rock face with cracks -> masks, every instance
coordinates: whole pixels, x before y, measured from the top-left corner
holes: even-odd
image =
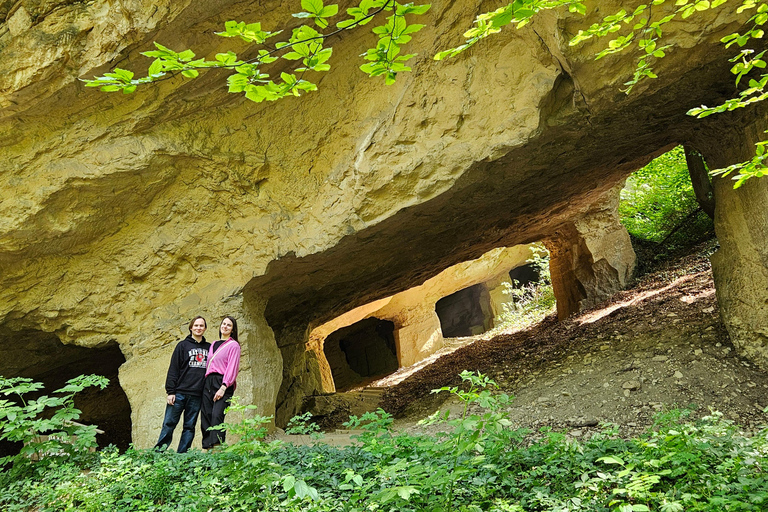
[[[211,35],[229,19],[260,21],[266,29],[291,28],[299,2],[152,2],[140,1],[53,2],[19,2],[0,6],[0,207],[0,327],[14,343],[26,332],[51,333],[63,343],[95,348],[117,342],[125,357],[119,380],[131,403],[134,443],[148,447],[155,441],[164,405],[163,380],[170,350],[191,317],[200,313],[209,319],[208,339],[214,338],[220,316],[233,314],[240,323],[243,362],[237,393],[281,424],[296,411],[297,397],[321,388],[319,363],[307,345],[310,329],[354,308],[421,284],[453,264],[478,257],[492,248],[542,241],[569,230],[575,219],[630,173],[673,145],[707,137],[715,154],[727,135],[749,145],[743,130],[766,116],[734,113],[704,123],[685,116],[687,108],[720,101],[736,92],[719,38],[740,28],[748,18],[723,7],[680,21],[668,29],[670,49],[655,69],[661,78],[640,84],[629,97],[618,90],[635,69],[632,54],[593,60],[599,42],[569,48],[569,37],[599,18],[547,12],[522,30],[506,30],[447,63],[432,62],[433,53],[456,44],[478,11],[495,7],[466,1],[433,1],[424,29],[413,38],[414,70],[389,87],[359,75],[359,54],[376,42],[367,27],[334,40],[333,71],[319,79],[319,92],[270,104],[257,104],[226,92],[225,73],[213,71],[191,81],[177,77],[129,96],[104,94],[83,87],[77,78],[94,76],[116,66],[138,70],[149,64],[140,54],[155,40],[177,50],[192,47],[200,57],[231,49],[249,55],[245,44]],[[741,203],[741,214],[719,208],[718,236],[733,240],[732,250],[723,245],[721,268],[741,257],[751,265],[718,274],[735,286],[752,288],[755,306],[765,300],[765,287],[739,272],[765,272],[766,262],[740,252],[746,229],[732,215],[765,216],[765,184],[757,184],[748,200],[721,186],[722,204]],[[738,346],[764,365],[768,360],[751,333],[765,332],[767,317],[741,316],[738,299],[722,309],[743,340]],[[619,3],[605,2],[599,14],[617,11]],[[755,238],[754,255],[765,251],[764,238]],[[723,149],[723,161],[736,156]]]

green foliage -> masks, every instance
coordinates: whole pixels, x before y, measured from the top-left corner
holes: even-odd
[[[516,280],[513,284],[503,283],[504,293],[509,299],[502,307],[504,311],[494,320],[495,326],[492,332],[506,332],[512,330],[520,330],[540,322],[544,317],[553,312],[556,306],[556,302],[551,282],[549,262],[549,253],[543,245],[538,245],[533,248],[533,256],[526,262],[532,264],[538,269],[539,281],[521,287]]]
[[[665,241],[672,231],[684,227],[678,231],[679,235],[669,241],[676,243],[685,243],[687,236],[695,243],[697,235],[712,228],[712,221],[699,209],[690,180],[683,147],[679,146],[674,149],[658,157],[629,177],[621,194],[619,212],[622,222],[631,235],[642,240],[657,242]]]
[[[393,84],[398,73],[412,70],[404,64],[416,54],[401,55],[402,47],[425,25],[408,23],[407,18],[425,14],[430,8],[429,4],[399,3],[393,0],[361,0],[357,6],[347,9],[347,18],[337,22],[335,29],[321,32],[309,25],[302,25],[293,29],[289,38],[278,41],[270,46],[269,40],[281,34],[283,30],[271,31],[263,30],[261,22],[249,23],[232,20],[225,23],[225,31],[215,33],[221,37],[238,38],[258,48],[258,56],[247,60],[240,60],[234,51],[216,54],[214,60],[195,59],[195,53],[189,49],[177,52],[155,42],[156,49],[141,54],[154,59],[145,77],[135,78],[133,71],[117,68],[99,77],[83,80],[88,87],[97,87],[106,92],[121,91],[126,94],[134,92],[139,86],[167,79],[178,74],[187,78],[196,78],[201,70],[214,68],[231,70],[236,72],[228,77],[228,92],[244,94],[246,98],[255,102],[274,101],[290,96],[299,96],[304,92],[317,91],[317,84],[312,81],[308,72],[329,72],[332,48],[325,45],[327,40],[341,32],[365,25],[381,13],[391,12],[383,24],[372,29],[379,39],[377,45],[362,55],[368,62],[360,68],[370,76],[383,76],[387,84]],[[297,18],[310,20],[321,30],[329,29],[332,18],[338,17],[339,9],[337,4],[325,5],[322,0],[301,0],[302,11],[292,15]],[[279,60],[283,61],[279,77],[273,77],[265,68]]]
[[[561,433],[546,432],[543,441],[526,441],[526,432],[514,429],[505,414],[511,397],[493,392],[496,383],[480,373],[463,372],[461,386],[442,388],[465,405],[458,417],[437,413],[422,428],[446,428],[422,434],[397,434],[392,431],[392,418],[382,410],[349,420],[349,426],[365,430],[357,445],[341,448],[324,445],[296,446],[280,442],[238,441],[242,448],[213,453],[131,450],[121,454],[113,449],[101,450],[93,460],[52,458],[52,463],[27,465],[24,473],[0,470],[0,509],[11,511],[175,511],[182,510],[322,512],[405,511],[443,512],[448,511],[573,511],[596,512],[633,511],[764,511],[768,502],[768,482],[765,471],[768,449],[768,428],[747,437],[718,413],[693,424],[671,412],[660,418],[655,428],[639,439],[621,440],[610,429],[583,440],[569,440]]]
[[[715,176],[721,176],[726,177],[733,174],[732,178],[734,181],[734,188],[739,188],[750,178],[762,177],[768,175],[768,166],[766,166],[766,158],[768,158],[766,151],[766,146],[768,146],[768,140],[756,142],[756,153],[749,161],[738,163],[722,169],[715,170],[711,174]]]
[[[267,417],[259,415],[255,413],[257,406],[240,404],[238,395],[231,398],[230,404],[224,412],[230,419],[237,416],[241,420],[237,422],[225,422],[210,428],[216,430],[226,431],[239,438],[239,442],[226,447],[227,450],[250,450],[264,439],[268,432],[267,426],[272,422],[272,416]]]
[[[28,399],[26,395],[42,389],[43,385],[25,377],[5,378],[0,376],[0,395],[7,397],[15,395],[15,400],[0,399],[0,440],[25,443],[18,455],[0,458],[0,466],[11,462],[15,465],[24,463],[31,457],[38,459],[48,456],[71,455],[84,452],[96,446],[96,425],[77,425],[81,411],[74,406],[74,395],[86,388],[94,386],[104,389],[108,384],[108,378],[94,375],[87,375],[70,379],[64,387],[53,392],[55,396],[42,395],[35,399]]]
[[[303,414],[295,416],[289,420],[288,424],[285,430],[286,434],[293,435],[309,435],[316,439],[322,438],[322,434],[318,425],[312,422],[312,415],[309,411]]]

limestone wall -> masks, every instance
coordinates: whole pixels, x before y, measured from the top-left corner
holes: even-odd
[[[752,179],[734,191],[732,177],[714,179],[715,201],[715,227],[720,247],[711,257],[720,313],[731,339],[740,352],[759,364],[762,368],[768,369],[768,242],[768,179]],[[764,131],[768,126],[764,118],[759,117],[745,130],[730,130],[723,126],[711,125],[702,130],[693,142],[704,156],[710,168],[720,168],[749,159],[754,155],[754,143],[765,138]]]
[[[245,354],[240,392],[270,415],[277,405],[291,411],[298,396],[323,388],[321,362],[307,346],[309,331],[341,313],[421,284],[452,265],[476,258],[491,249],[535,242],[561,230],[598,197],[671,144],[689,139],[697,124],[684,113],[691,106],[716,103],[734,91],[719,38],[735,30],[748,19],[722,10],[678,22],[670,33],[672,47],[656,69],[660,78],[643,84],[629,97],[618,91],[634,70],[635,58],[628,54],[594,61],[595,44],[569,47],[568,36],[598,19],[550,12],[522,30],[505,30],[452,61],[434,63],[431,55],[457,43],[478,12],[495,6],[464,1],[435,1],[426,20],[428,27],[413,38],[414,70],[389,87],[359,75],[360,54],[376,40],[366,29],[343,37],[334,48],[333,71],[322,78],[318,92],[276,103],[257,104],[226,92],[225,73],[212,71],[193,81],[175,78],[129,96],[104,94],[83,87],[77,78],[94,76],[116,65],[142,71],[149,61],[140,55],[156,40],[178,50],[192,46],[200,57],[245,46],[211,35],[230,19],[260,21],[271,30],[292,22],[297,3],[276,0],[254,3],[204,0],[196,2],[99,1],[78,3],[17,2],[0,7],[0,328],[11,338],[30,329],[54,335],[63,342],[92,347],[117,342],[127,360],[119,375],[133,408],[134,440],[139,447],[153,444],[163,401],[162,385],[169,346],[182,335],[178,328],[198,313],[215,322],[227,313],[241,321]],[[602,3],[599,15],[619,9],[619,2]]]

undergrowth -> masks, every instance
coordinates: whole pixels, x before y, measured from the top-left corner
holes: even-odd
[[[551,280],[549,263],[550,257],[549,253],[543,245],[537,244],[532,247],[533,254],[527,263],[534,266],[539,277],[537,281],[522,285],[516,281],[502,284],[507,301],[502,305],[503,310],[494,320],[494,328],[485,335],[495,335],[502,332],[509,332],[521,330],[538,323],[555,310],[556,302]]]
[[[347,426],[364,430],[355,446],[340,448],[318,442],[311,446],[296,446],[278,441],[264,442],[263,425],[270,419],[257,416],[236,425],[242,439],[217,453],[160,451],[131,449],[122,454],[112,447],[93,454],[47,455],[37,462],[19,454],[0,473],[0,509],[10,511],[247,511],[517,511],[608,511],[631,512],[654,511],[768,511],[768,428],[748,436],[717,412],[698,422],[686,422],[680,413],[671,412],[659,417],[653,429],[640,438],[623,440],[610,427],[586,440],[571,440],[561,433],[548,431],[542,441],[530,442],[526,431],[514,428],[504,411],[512,397],[495,392],[495,382],[478,373],[462,372],[463,385],[434,391],[452,393],[466,405],[458,417],[437,413],[424,422],[446,424],[446,434],[414,435],[392,432],[392,418],[382,410],[351,419]],[[295,425],[300,431],[308,418],[301,418]],[[16,420],[3,415],[4,426]]]
[[[713,224],[711,219],[701,210],[695,196],[689,175],[683,147],[679,146],[658,157],[629,177],[621,194],[619,209],[621,221],[633,237],[639,240],[663,246],[665,250],[672,250],[697,244],[713,235]]]

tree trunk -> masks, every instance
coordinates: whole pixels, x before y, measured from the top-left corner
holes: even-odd
[[[714,190],[702,155],[690,146],[684,144],[684,150],[689,173],[696,199],[704,212],[712,219],[714,219],[715,209],[715,201]]]

